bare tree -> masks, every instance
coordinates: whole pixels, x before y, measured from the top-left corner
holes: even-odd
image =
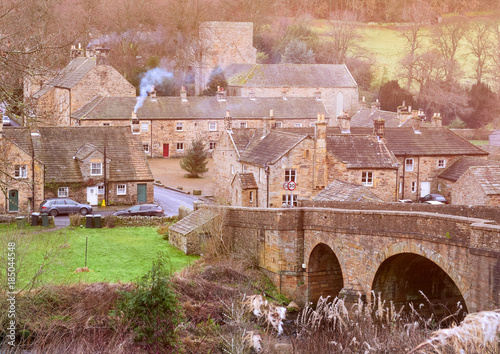
[[[435,27],[435,28],[432,34],[432,42],[435,48],[444,60],[445,79],[448,81],[454,81],[456,78],[460,70],[460,66],[457,59],[457,52],[462,41],[466,33],[466,27],[463,21],[456,20],[456,22]]]
[[[492,56],[492,52],[494,48],[493,39],[493,32],[494,28],[492,23],[486,22],[474,22],[471,23],[465,36],[469,54],[474,56],[476,60],[475,71],[475,78],[477,83],[480,83],[484,74],[488,67]]]
[[[351,12],[344,11],[338,12],[332,14],[328,23],[329,30],[328,35],[328,43],[334,57],[334,63],[340,64],[346,62],[349,52],[351,54],[359,49],[357,42],[361,36],[359,31],[359,27],[357,23],[357,18],[355,14]]]

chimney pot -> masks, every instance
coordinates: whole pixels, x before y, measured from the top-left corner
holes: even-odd
[[[181,101],[183,102],[187,102],[188,101],[187,98],[187,92],[184,85],[183,87],[182,85],[182,88],[180,92]]]

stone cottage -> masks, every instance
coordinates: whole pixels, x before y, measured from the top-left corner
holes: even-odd
[[[107,203],[122,204],[149,203],[153,202],[154,193],[153,178],[148,162],[143,152],[142,144],[131,132],[129,127],[40,127],[37,134],[32,135],[36,158],[43,162],[45,166],[44,194],[45,198],[54,197],[69,197],[81,202],[95,205],[105,199]]]
[[[70,115],[78,110],[97,96],[120,96],[135,97],[136,93],[134,86],[127,81],[120,73],[108,63],[109,49],[101,48],[96,48],[86,52],[87,56],[77,56],[63,69],[58,74],[30,96],[24,96],[25,102],[33,107],[33,116],[28,117],[28,123],[40,126],[71,126]],[[72,52],[82,53],[84,52],[73,48]]]
[[[500,165],[493,166],[471,166],[455,183],[455,185],[451,192],[453,204],[466,205],[477,205],[500,206]]]
[[[0,185],[2,192],[2,196],[0,199],[0,213],[26,213],[35,209],[42,202],[43,198],[44,165],[34,154],[31,134],[28,129],[11,127],[2,129],[0,124],[0,162],[2,174],[0,176]]]
[[[319,115],[312,132],[306,132],[309,128],[304,129],[298,128],[280,129],[275,127],[273,118],[265,119],[264,129],[228,129],[222,136],[214,153],[214,161],[216,173],[214,177],[215,195],[235,205],[249,205],[261,207],[279,207],[285,204],[296,206],[299,198],[311,199],[333,181],[337,179],[366,186],[376,195],[386,201],[395,201],[397,197],[397,160],[387,148],[384,141],[373,135],[356,135],[347,133],[327,134],[327,127],[322,115]],[[295,182],[295,187],[292,191],[284,189],[284,182]],[[228,189],[229,184],[234,188]]]
[[[133,122],[137,128],[134,132],[141,141],[146,155],[153,157],[182,157],[195,139],[202,139],[205,143],[206,149],[212,152],[224,129],[224,118],[230,114],[233,127],[253,129],[262,127],[264,117],[272,116],[279,127],[307,127],[314,123],[317,113],[326,113],[323,103],[314,98],[304,97],[296,97],[284,100],[280,97],[238,97],[230,96],[226,97],[225,92],[220,92],[215,96],[187,96],[186,92],[182,91],[180,97],[158,97],[151,95],[144,102],[143,106],[134,115],[133,111],[136,100],[131,97],[97,97],[72,115],[72,125],[89,126],[130,126]]]

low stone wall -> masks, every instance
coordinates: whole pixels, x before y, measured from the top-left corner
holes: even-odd
[[[500,224],[500,207],[487,206],[445,205],[434,205],[415,203],[363,203],[341,202],[329,202],[307,201],[299,201],[299,207],[313,207],[358,210],[376,210],[399,211],[428,212],[441,214],[483,219],[495,221],[496,223]]]

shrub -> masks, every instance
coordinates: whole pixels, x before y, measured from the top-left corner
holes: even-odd
[[[70,214],[69,217],[70,221],[70,225],[76,227],[83,225],[83,217],[80,215],[82,214]]]
[[[171,272],[169,268],[170,262],[167,254],[159,252],[156,260],[153,262],[152,269],[137,282],[135,289],[129,292],[122,292],[116,306],[117,312],[122,314],[124,319],[128,320],[134,328],[135,336],[135,340],[146,343],[147,350],[157,351],[153,348],[163,348],[164,346],[174,348],[177,346],[177,335],[176,331],[178,324],[182,321],[182,317],[176,294],[173,289],[170,282]]]
[[[202,191],[200,190],[193,190],[193,195],[201,195],[202,193]]]
[[[103,219],[103,224],[108,228],[114,228],[116,225],[116,220],[114,216],[112,215],[105,215]]]

